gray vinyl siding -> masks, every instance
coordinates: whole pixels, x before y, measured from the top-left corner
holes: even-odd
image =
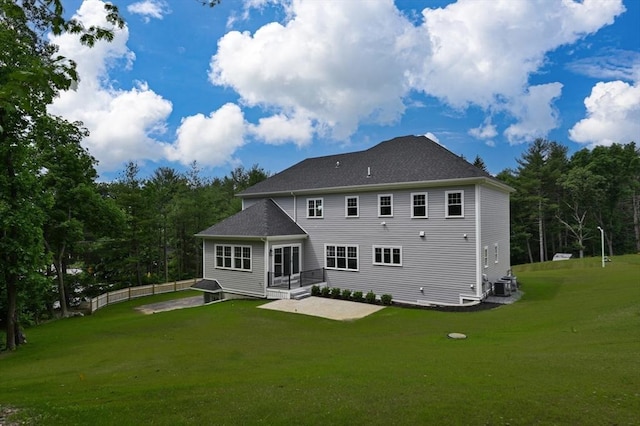
[[[482,201],[480,205],[481,217],[481,234],[480,255],[482,256],[483,247],[487,246],[489,250],[489,259],[487,269],[482,265],[482,273],[486,274],[491,282],[504,276],[510,268],[510,239],[509,196],[507,193],[485,186],[480,186],[481,198]],[[496,242],[498,245],[498,250],[499,254],[497,263],[495,262],[494,249]]]
[[[218,281],[225,291],[234,292],[251,295],[264,296],[265,292],[264,243],[261,241],[238,241],[204,239],[204,279],[214,279]],[[241,271],[215,268],[215,244],[233,245],[238,246],[251,246],[251,271]]]
[[[275,203],[286,213],[291,217],[295,219],[294,217],[295,213],[294,206],[295,204],[300,202],[301,200],[300,198],[296,199],[292,196],[288,197],[280,197],[272,198]],[[305,198],[302,202],[306,202]]]
[[[469,186],[423,188],[317,195],[310,196],[302,195],[277,197],[272,199],[307,232],[309,237],[301,243],[301,270],[308,270],[325,267],[325,244],[358,246],[358,271],[326,269],[326,278],[329,286],[365,292],[372,291],[379,296],[388,292],[397,302],[459,304],[463,298],[479,294],[478,285],[484,272],[492,282],[504,275],[510,267],[509,228],[509,197],[507,193],[488,186]],[[257,288],[256,281],[262,284],[264,267],[263,247],[253,246],[253,273],[205,269],[208,273],[215,274],[223,286],[242,291],[263,292],[263,287]],[[373,246],[402,247],[402,266],[373,265]],[[464,191],[464,218],[446,218],[446,191]],[[427,192],[427,218],[412,218],[411,194]],[[378,217],[378,197],[381,193],[393,195],[393,217]],[[307,218],[307,198],[323,198],[323,218]],[[345,199],[349,196],[358,196],[359,217],[345,217]],[[482,255],[486,245],[489,252],[488,268],[484,268]],[[247,280],[247,276],[255,275],[261,267],[259,280]],[[499,249],[498,263],[494,257],[494,246],[497,242]],[[244,199],[245,208],[257,200]],[[476,199],[477,193],[482,200],[476,210]],[[270,241],[270,246],[286,243]],[[480,236],[475,226],[480,226]],[[481,217],[476,218],[477,210]],[[425,236],[419,237],[422,230]]]
[[[320,219],[306,217],[306,197],[298,195],[297,206],[298,223],[310,236],[303,246],[304,260],[304,269],[313,269],[325,266],[325,244],[348,245],[357,245],[359,250],[359,271],[327,270],[326,275],[329,286],[366,292],[372,291],[379,295],[390,293],[395,300],[413,303],[428,302],[459,304],[461,294],[474,294],[470,286],[476,284],[475,186],[427,188],[397,191],[366,192],[323,195],[324,218]],[[402,267],[373,265],[373,245],[402,246]],[[464,218],[445,218],[445,190],[464,190]],[[428,192],[428,219],[411,219],[411,194],[417,192]],[[378,194],[393,194],[393,217],[378,217]],[[359,218],[345,218],[345,196],[357,195],[359,199]],[[426,237],[419,237],[420,231],[424,231]],[[462,236],[467,233],[467,240]]]
[[[302,200],[303,203],[306,203],[306,198],[302,197],[303,198],[297,197],[298,198],[291,196],[286,197],[272,197],[271,199],[286,213],[293,219],[295,220],[295,212],[294,205]],[[253,198],[249,199],[243,199],[243,209],[247,208],[264,198]],[[304,214],[306,215],[306,211],[303,209]]]

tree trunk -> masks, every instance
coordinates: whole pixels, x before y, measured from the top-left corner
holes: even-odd
[[[16,329],[19,325],[17,319],[17,286],[16,282],[17,278],[13,274],[9,274],[7,281],[7,300],[8,304],[7,308],[6,335],[6,346],[9,351],[15,350],[17,346],[16,342],[17,338]]]
[[[543,202],[539,201],[538,220],[539,243],[539,248],[540,262],[544,262],[545,258],[544,251],[544,231],[543,226],[542,207],[542,203]]]
[[[7,310],[6,333],[6,346],[8,350],[13,351],[17,348],[16,330],[19,326],[17,318],[17,297],[18,291],[17,287],[18,277],[14,272],[5,271],[5,275],[7,290]],[[11,153],[10,151],[6,159],[6,167],[9,184],[10,198],[14,203],[17,199],[18,190],[16,186],[16,176]],[[18,264],[17,254],[12,250],[8,255],[8,265],[13,266]],[[8,238],[14,242],[18,239],[17,231],[13,227],[8,230]],[[2,117],[0,108],[0,124],[3,123]],[[0,142],[5,143],[6,139]],[[0,136],[4,133],[0,131]],[[10,208],[15,208],[15,206],[10,206]]]
[[[62,251],[56,260],[55,266],[57,277],[61,315],[64,318],[68,317],[68,311],[66,293],[64,283],[64,277],[65,269],[63,268],[62,255],[63,257]]]

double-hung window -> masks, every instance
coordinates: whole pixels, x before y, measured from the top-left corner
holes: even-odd
[[[494,246],[494,263],[496,263],[496,265],[499,261],[499,247],[498,243],[495,243]]]
[[[329,245],[329,244],[325,246],[325,254],[326,268],[328,269],[349,270],[358,271],[358,245]]]
[[[427,193],[412,193],[411,196],[412,207],[411,216],[413,218],[428,218],[428,204]]]
[[[345,217],[359,217],[359,196],[345,196]]]
[[[221,269],[231,269],[236,270],[251,271],[251,246],[220,245],[216,245],[215,250],[216,254],[215,267]]]
[[[402,266],[402,247],[394,246],[373,246],[373,265],[398,266]]]
[[[393,196],[390,194],[383,195],[378,195],[378,213],[379,217],[388,217],[393,216]]]
[[[446,210],[445,215],[447,218],[460,217],[464,217],[464,191],[445,191],[446,203]]]
[[[307,218],[323,218],[323,198],[317,198],[315,199],[307,199]]]

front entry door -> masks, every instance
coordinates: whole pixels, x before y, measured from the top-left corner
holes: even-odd
[[[299,287],[300,259],[300,245],[284,245],[282,246],[274,246],[273,251],[273,264],[274,284],[275,286],[284,285],[290,285],[289,287]]]

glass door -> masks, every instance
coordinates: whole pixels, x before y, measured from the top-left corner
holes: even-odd
[[[288,284],[291,288],[291,284],[298,286],[299,284],[300,262],[300,245],[288,245],[284,246],[274,246],[273,251],[273,266],[274,286]]]

